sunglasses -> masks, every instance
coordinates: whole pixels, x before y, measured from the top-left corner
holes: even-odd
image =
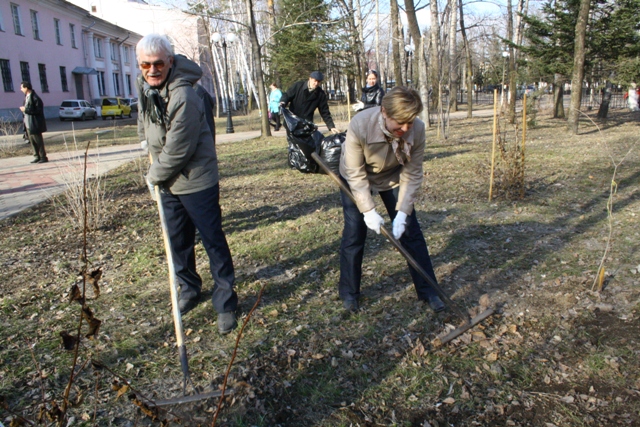
[[[163,60],[159,60],[152,63],[146,62],[142,62],[140,63],[140,67],[145,70],[147,70],[151,68],[151,66],[154,66],[159,71],[163,69],[165,65],[165,63]]]

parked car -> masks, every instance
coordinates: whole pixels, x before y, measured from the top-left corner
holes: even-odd
[[[79,119],[83,121],[89,119],[96,119],[98,114],[95,107],[87,101],[83,100],[64,100],[59,107],[59,121]]]
[[[529,97],[536,92],[536,88],[533,84],[528,86],[522,86],[518,87],[516,95],[516,99],[522,99],[524,94],[525,94]]]
[[[115,119],[115,117],[123,118],[125,115],[131,118],[131,107],[121,98],[103,98],[102,103],[101,114],[104,121],[107,117],[111,117]]]
[[[138,111],[138,98],[122,98],[125,103],[130,106],[132,111]]]

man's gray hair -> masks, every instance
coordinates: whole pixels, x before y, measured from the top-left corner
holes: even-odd
[[[143,54],[150,55],[164,54],[170,57],[174,57],[174,51],[169,38],[165,35],[152,33],[145,36],[139,41],[136,47],[136,55],[138,60],[142,52]]]

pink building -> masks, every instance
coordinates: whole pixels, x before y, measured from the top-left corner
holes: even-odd
[[[64,99],[84,99],[99,106],[101,97],[137,97],[134,80],[139,73],[135,56],[135,46],[142,36],[89,14],[86,10],[64,0],[0,0],[0,76],[2,85],[0,89],[0,117],[21,120],[19,108],[24,102],[24,96],[20,90],[20,81],[30,81],[34,89],[41,97],[45,105],[45,115],[49,118],[58,116],[58,108]]]

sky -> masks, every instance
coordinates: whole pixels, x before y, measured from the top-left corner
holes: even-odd
[[[465,13],[470,13],[496,15],[502,14],[505,9],[505,0],[467,0],[465,3]],[[169,7],[175,6],[186,7],[187,0],[145,0],[152,5],[159,5]],[[420,27],[428,26],[431,20],[428,6],[417,12],[417,16]],[[388,8],[388,0],[380,0],[380,12],[383,13],[383,9]],[[416,6],[425,5],[429,5],[425,0],[416,0]],[[440,6],[442,9],[445,0],[440,0]],[[403,0],[399,0],[399,4],[404,4]],[[518,0],[512,0],[514,3]]]

